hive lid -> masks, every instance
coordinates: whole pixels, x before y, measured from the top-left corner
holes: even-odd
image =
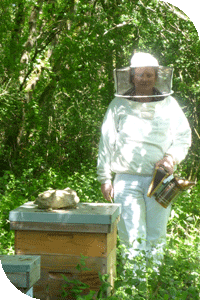
[[[23,255],[17,256],[19,255],[14,256],[10,255],[0,255],[0,259],[1,261],[2,267],[5,273],[16,273],[14,272],[21,273],[30,273],[34,268],[38,266],[40,267],[40,256],[27,255]]]
[[[77,208],[73,209],[69,209],[65,210],[66,209],[54,210],[49,211],[42,209],[38,209],[36,204],[33,202],[27,202],[21,206],[11,211],[10,210],[9,218],[10,222],[43,222],[52,223],[89,224],[111,224],[117,219],[120,214],[121,209],[121,205],[114,203],[110,204],[106,203],[78,203]]]

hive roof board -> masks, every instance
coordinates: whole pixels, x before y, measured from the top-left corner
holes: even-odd
[[[7,278],[17,287],[24,288],[29,288],[31,287],[39,280],[40,276],[40,268],[41,260],[40,256],[32,255],[0,255],[0,259],[2,266],[3,269],[6,274]]]
[[[4,272],[8,273],[11,272],[29,272],[34,268],[35,268],[34,264],[39,265],[40,265],[40,256],[28,255],[18,255],[14,256],[10,255],[0,255],[0,259]]]
[[[28,202],[13,210],[9,214],[9,218],[10,222],[33,222],[67,223],[74,224],[72,223],[81,224],[112,224],[117,219],[120,214],[121,210],[121,205],[115,203],[109,204],[111,203],[78,203],[77,207],[73,209],[61,209],[53,210],[39,209],[37,205],[32,202]]]

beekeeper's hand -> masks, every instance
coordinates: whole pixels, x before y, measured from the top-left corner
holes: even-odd
[[[101,187],[101,191],[104,197],[107,201],[112,202],[112,198],[114,197],[114,192],[113,187],[111,183],[104,183],[106,184],[102,184]]]
[[[173,175],[174,170],[174,166],[175,164],[172,156],[168,155],[166,156],[162,159],[156,163],[156,167],[160,167],[164,169],[165,171],[171,175],[172,173]]]

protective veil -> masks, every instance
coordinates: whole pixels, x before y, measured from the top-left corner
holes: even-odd
[[[154,98],[154,101],[158,101],[163,99],[173,93],[172,86],[173,68],[167,67],[159,66],[158,61],[151,55],[147,53],[135,53],[132,58],[130,67],[127,67],[114,70],[115,90],[116,90],[115,97],[122,97],[127,98],[131,100],[137,101],[138,98]],[[134,69],[141,67],[151,67],[155,68],[157,76],[155,84],[153,91],[153,95],[143,96],[139,96],[135,95],[135,89],[134,85],[131,81],[131,78],[134,74]]]

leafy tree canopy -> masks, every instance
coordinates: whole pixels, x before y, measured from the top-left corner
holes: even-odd
[[[0,35],[0,71],[1,75],[0,108],[0,136],[1,142],[0,159],[2,172],[7,169],[17,172],[22,169],[34,168],[36,174],[49,167],[62,168],[71,172],[77,171],[82,163],[95,163],[102,119],[104,112],[114,93],[113,76],[113,68],[129,65],[130,57],[134,51],[147,51],[156,56],[161,64],[174,67],[174,85],[175,96],[189,119],[193,132],[193,144],[185,164],[183,164],[180,171],[185,172],[193,178],[199,178],[199,164],[198,153],[200,137],[199,112],[200,76],[199,65],[200,44],[197,31],[189,18],[178,8],[166,2],[161,1],[137,0],[133,1],[123,0],[93,0],[89,1],[67,0],[18,0],[14,1],[6,0],[0,3],[1,22]]]

